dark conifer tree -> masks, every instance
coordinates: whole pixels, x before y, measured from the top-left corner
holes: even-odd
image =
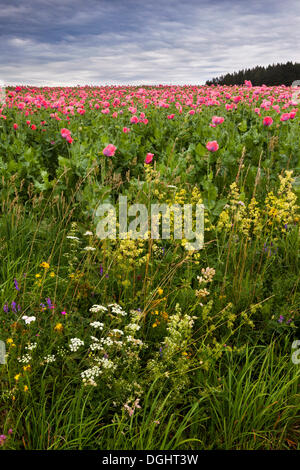
[[[261,66],[257,66],[250,69],[244,69],[237,72],[229,73],[220,76],[207,81],[205,85],[240,85],[244,84],[245,80],[250,80],[254,86],[260,86],[264,84],[269,86],[284,85],[289,86],[296,80],[300,80],[300,63],[294,63],[290,61],[284,64],[280,63],[269,65],[267,67]]]

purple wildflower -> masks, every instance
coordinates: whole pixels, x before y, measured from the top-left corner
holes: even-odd
[[[54,304],[53,306],[52,302],[50,298],[47,298],[46,301],[49,309],[54,309]]]
[[[21,291],[20,290],[17,279],[15,277],[14,282],[15,288],[17,291]]]

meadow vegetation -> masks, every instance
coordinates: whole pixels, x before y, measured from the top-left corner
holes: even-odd
[[[6,100],[0,106],[0,339],[6,346],[6,364],[0,364],[0,449],[7,449],[195,449],[299,449],[299,388],[300,366],[291,361],[293,340],[300,338],[299,243],[300,146],[298,102],[292,87],[253,87],[249,81],[242,86],[190,86],[39,88],[21,86],[6,89]],[[129,203],[205,204],[204,248],[196,251],[186,250],[186,239],[99,239],[96,233],[98,204],[116,204],[120,194],[127,196]]]

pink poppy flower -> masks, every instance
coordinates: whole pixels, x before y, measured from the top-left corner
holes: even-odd
[[[68,129],[64,128],[62,128],[61,131],[61,136],[64,138],[66,138],[70,136],[71,134],[71,133]]]
[[[131,123],[134,124],[135,124],[139,122],[139,120],[137,116],[133,116],[130,120]]]
[[[272,117],[268,116],[266,116],[263,120],[263,124],[264,126],[268,126],[272,125],[273,121]]]
[[[14,123],[13,126],[14,130],[17,130],[18,128],[18,124]]]
[[[108,144],[103,150],[103,154],[106,156],[114,156],[116,150],[116,146],[115,146],[112,144]]]
[[[224,121],[224,117],[213,116],[212,119],[212,123],[215,125],[222,124]]]
[[[152,161],[154,156],[155,155],[151,153],[147,153],[145,160],[145,161],[146,164],[150,164]]]
[[[207,150],[211,151],[209,152],[214,152],[218,150],[219,149],[219,145],[218,145],[217,141],[211,141],[207,142],[206,146]]]
[[[290,119],[290,114],[288,113],[283,113],[280,118],[280,121],[286,121]]]

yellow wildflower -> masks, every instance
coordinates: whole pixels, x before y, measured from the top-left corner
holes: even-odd
[[[55,327],[54,328],[55,331],[61,331],[63,330],[63,326],[62,323],[57,323]]]
[[[49,263],[45,262],[43,262],[40,264],[40,268],[41,267],[45,269],[49,269],[50,267]]]

